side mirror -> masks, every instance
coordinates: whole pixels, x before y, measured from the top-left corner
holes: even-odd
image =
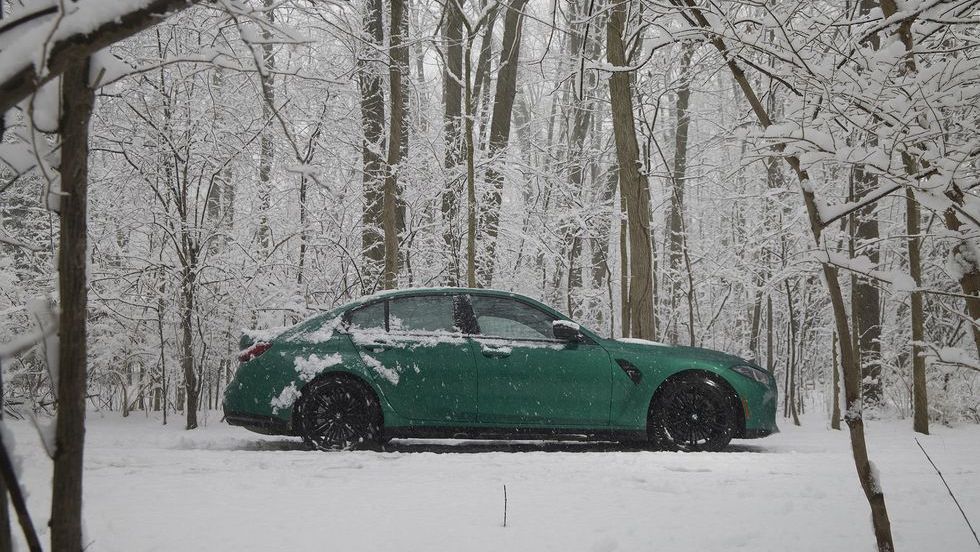
[[[580,330],[579,324],[566,320],[556,320],[552,323],[554,336],[557,340],[571,342],[580,342],[584,341],[584,337]]]

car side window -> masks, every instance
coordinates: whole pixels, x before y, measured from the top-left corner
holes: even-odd
[[[370,329],[377,330],[385,330],[385,301],[380,301],[352,311],[349,316],[349,326],[353,329],[361,329],[366,330]]]
[[[510,339],[517,339],[550,340],[555,339],[551,323],[556,319],[549,314],[525,303],[507,298],[479,296],[471,296],[470,301],[474,315],[482,335]]]
[[[389,331],[418,332],[460,332],[454,321],[454,301],[452,296],[446,295],[433,295],[429,296],[403,297],[389,300]]]

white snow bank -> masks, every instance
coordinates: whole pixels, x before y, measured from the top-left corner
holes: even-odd
[[[739,441],[726,453],[673,453],[618,450],[608,445],[440,441],[395,441],[394,452],[314,453],[303,450],[298,438],[263,436],[217,423],[221,413],[203,413],[204,427],[186,432],[177,416],[161,427],[159,419],[90,412],[87,423],[84,488],[87,532],[94,550],[109,552],[148,552],[154,550],[260,551],[337,549],[352,552],[387,550],[448,550],[470,552],[525,550],[545,552],[639,551],[655,549],[682,552],[721,551],[810,552],[873,550],[874,544],[866,500],[858,484],[846,431],[828,431],[824,416],[804,416],[802,429],[786,424],[779,435],[760,440]],[[977,546],[941,482],[913,441],[910,422],[867,422],[870,453],[882,477],[897,551],[974,551]],[[944,473],[967,514],[980,511],[976,458],[980,457],[980,427],[938,428],[920,441]],[[39,516],[50,510],[51,465],[29,421],[7,421],[24,456],[23,485],[31,492],[28,507]],[[502,485],[508,485],[508,525],[502,528]],[[48,541],[47,524],[36,523],[43,543]]]

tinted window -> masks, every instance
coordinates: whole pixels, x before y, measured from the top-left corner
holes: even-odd
[[[389,327],[391,331],[456,332],[460,331],[455,328],[453,310],[453,296],[420,296],[418,297],[406,297],[389,300]]]
[[[385,329],[385,317],[384,300],[358,309],[350,313],[350,327],[360,329]]]
[[[488,336],[516,339],[553,339],[554,335],[552,327],[554,317],[536,308],[521,302],[507,298],[472,296],[470,300],[481,334]]]

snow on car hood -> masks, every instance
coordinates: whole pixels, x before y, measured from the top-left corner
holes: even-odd
[[[613,340],[628,350],[647,353],[655,351],[661,352],[672,356],[727,363],[745,362],[744,360],[734,355],[710,349],[695,347],[675,345],[649,340],[633,338],[617,338]]]
[[[638,345],[656,346],[663,347],[670,347],[670,345],[661,342],[643,339],[635,338],[616,338],[615,341],[622,343]]]

